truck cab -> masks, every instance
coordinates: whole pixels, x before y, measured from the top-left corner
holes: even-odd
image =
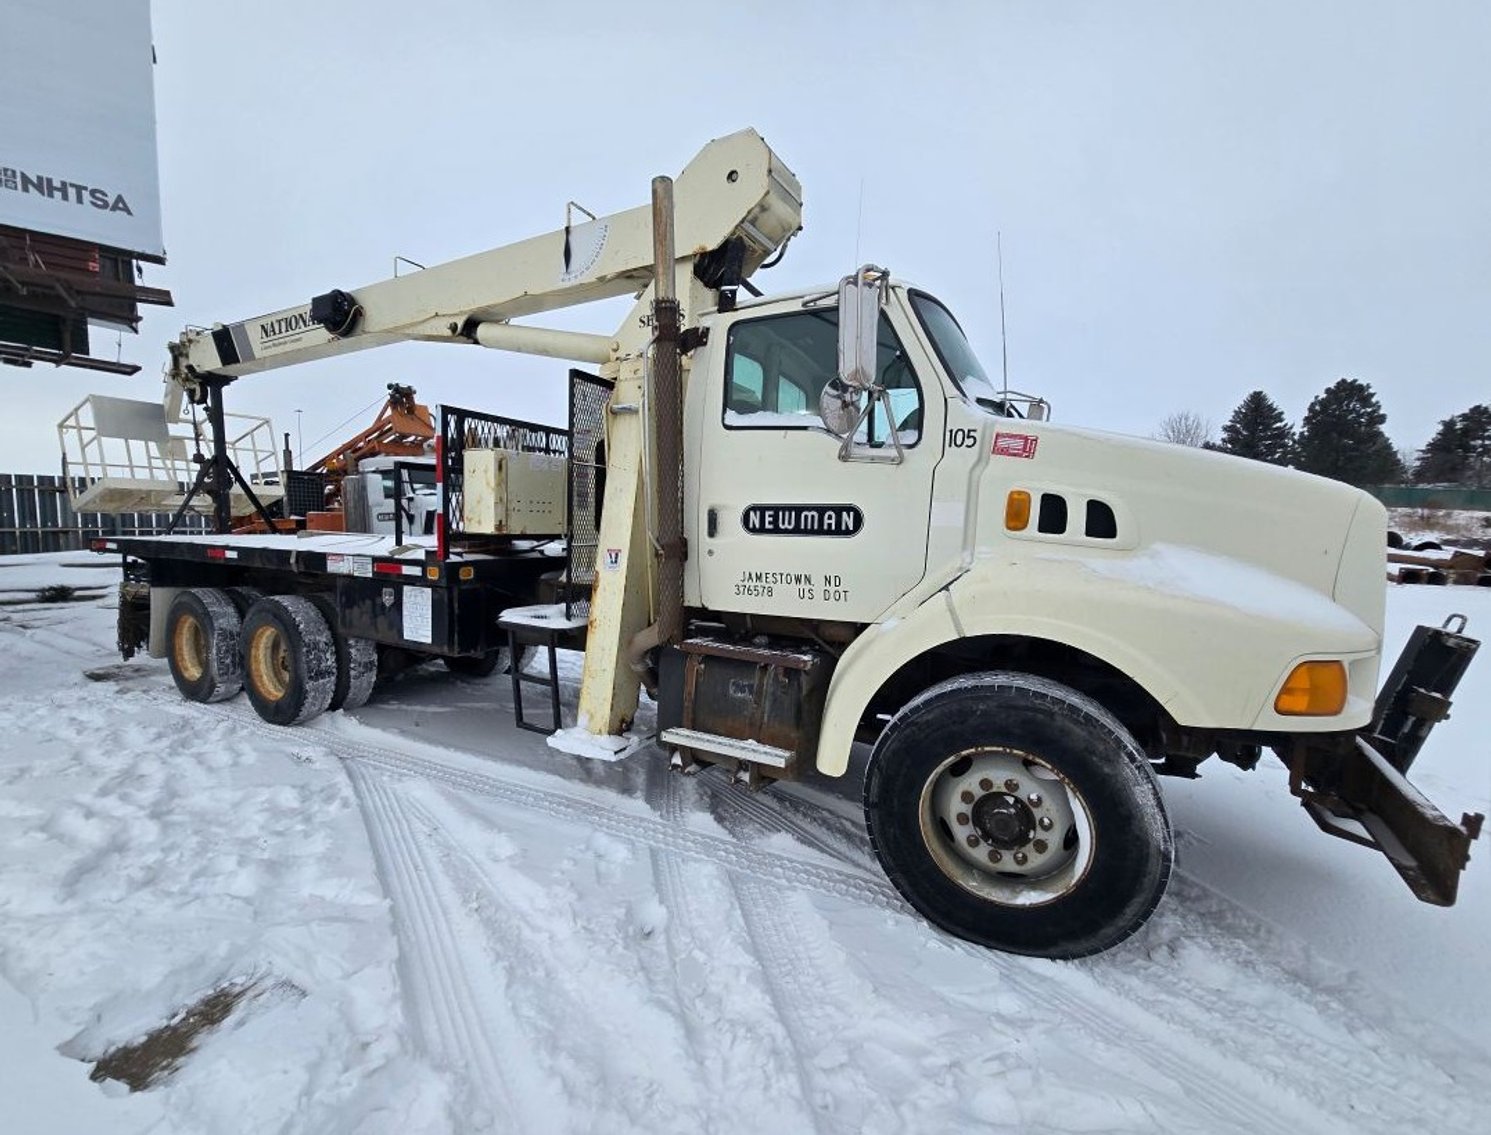
[[[743,626],[785,619],[852,629],[853,642],[838,663],[853,692],[836,684],[830,703],[869,699],[929,647],[967,653],[981,641],[991,665],[1017,653],[1072,654],[1127,688],[1125,715],[1159,749],[1187,731],[1358,729],[1371,716],[1383,614],[1381,563],[1386,513],[1370,496],[1345,485],[1220,454],[1049,423],[1039,399],[1016,400],[989,381],[950,310],[930,294],[905,283],[886,282],[876,314],[873,379],[887,397],[869,405],[851,435],[835,433],[822,407],[839,381],[838,296],[821,290],[751,304],[707,318],[708,343],[695,358],[685,409],[694,476],[685,483],[689,524],[688,602]],[[1296,665],[1307,659],[1340,661],[1348,688],[1334,712],[1282,717],[1272,707]],[[848,733],[861,725],[831,704],[816,761],[824,772],[843,770]]]
[[[344,478],[342,486],[347,531],[384,535],[429,536],[434,534],[435,519],[439,510],[434,457],[402,457],[378,456],[360,459],[356,469]]]

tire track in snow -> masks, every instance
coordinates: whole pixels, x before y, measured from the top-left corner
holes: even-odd
[[[671,992],[697,1065],[703,1070],[710,1092],[723,1097],[728,1089],[721,1070],[706,1058],[708,1036],[695,1013],[689,1011],[692,1000],[701,994],[708,994],[708,983],[701,982],[702,989],[684,989],[685,973],[691,974],[696,959],[709,953],[696,928],[703,924],[703,917],[683,876],[680,859],[656,847],[648,847],[648,853],[653,877],[660,901],[668,916],[664,930],[665,945],[671,968]],[[684,813],[678,777],[655,765],[647,771],[643,797],[666,822],[681,822]]]
[[[441,895],[434,863],[415,832],[406,810],[381,776],[361,768],[356,762],[344,762],[362,811],[378,868],[391,904],[399,951],[398,964],[406,1012],[421,1051],[438,1065],[460,1074],[477,1108],[465,1117],[477,1127],[497,1128],[518,1119],[520,1130],[542,1130],[542,1115],[533,1112],[534,1100],[514,1080],[509,1063],[495,1049],[485,1023],[505,1017],[500,997],[492,996],[488,983],[475,982],[452,909],[457,903],[453,896]]]
[[[1146,989],[1135,989],[1131,996],[1113,996],[1112,984],[1099,982],[1102,988],[1101,998],[1111,1003],[1100,1013],[1086,993],[1071,987],[1054,995],[1068,1016],[1082,1021],[1088,1030],[1131,1051],[1136,1037],[1112,1025],[1117,1018],[1128,1016],[1119,1006],[1126,1004],[1142,1014],[1143,1028],[1151,1046],[1175,1055],[1180,1047],[1171,1037],[1177,1015],[1157,1013]],[[1186,1065],[1159,1055],[1151,1062],[1182,1082],[1188,1101],[1215,1101],[1215,1105],[1202,1102],[1214,1119],[1236,1124],[1243,1130],[1269,1130],[1252,1092],[1228,1087],[1236,1078],[1234,1061],[1202,1059],[1213,1066],[1212,1075],[1198,1076],[1185,1071]],[[804,823],[728,785],[723,792],[711,790],[711,797],[768,832],[784,832],[827,855],[845,858],[845,851]],[[1229,1017],[1229,1010],[1214,997],[1207,1000],[1212,1013],[1193,1014],[1185,1023],[1189,1034],[1203,1044],[1211,1057],[1219,1031],[1206,1025]],[[954,950],[981,963],[1005,962],[1002,980],[1008,980],[1007,966],[1022,964],[958,939],[947,939]],[[1177,986],[1178,993],[1166,996],[1166,1002],[1187,1002],[1194,983],[1166,972],[1160,980]],[[1024,993],[1049,1002],[1052,992],[1026,979],[1011,982]],[[1381,1083],[1343,1069],[1343,1074],[1373,1095],[1381,1095]],[[1278,1115],[1272,1129],[1282,1132],[1296,1130],[1297,1119]],[[1196,1059],[1194,1049],[1184,1054],[1185,1059]],[[1297,1040],[1292,1034],[1288,1041],[1292,1050]],[[1137,1027],[1141,1018],[1134,1018],[1127,1023]],[[1330,1063],[1341,1066],[1345,1063],[1333,1057]],[[921,918],[907,907],[905,914]],[[1306,1100],[1313,1111],[1316,1100]]]
[[[1035,963],[948,938],[948,945],[979,964],[997,970],[1001,984],[1040,1005],[1053,1006],[1104,1042],[1140,1056],[1183,1088],[1186,1101],[1208,1118],[1208,1125],[1252,1132],[1352,1132],[1359,1130],[1313,1091],[1299,1086],[1313,1071],[1287,1059],[1293,1035],[1281,1035],[1280,1077],[1261,1076],[1242,1040],[1231,1044],[1226,1037],[1230,1008],[1183,971],[1166,969],[1155,978],[1169,987],[1165,998],[1171,1005],[1191,999],[1218,1005],[1215,1016],[1189,1013],[1183,1021],[1159,1012],[1149,983],[1109,981],[1098,971],[1105,961],[1068,965]],[[740,874],[923,921],[887,883],[845,862],[843,849],[815,845],[841,866],[814,863],[607,804],[582,793],[524,783],[534,775],[504,776],[501,766],[481,773],[406,752],[342,740],[316,737],[350,765],[359,762],[392,774],[438,782],[647,846],[667,859],[680,856]],[[1372,1110],[1396,1090],[1393,1085],[1350,1073]],[[282,731],[228,706],[191,706],[233,718],[267,735],[282,736]],[[754,821],[801,842],[802,832],[776,820],[773,809],[760,804],[750,812]],[[1223,928],[1243,952],[1258,957],[1256,949]],[[1344,1018],[1361,1018],[1348,1006],[1339,1006]],[[1262,965],[1277,970],[1277,964],[1259,956]],[[672,883],[673,893],[682,894],[682,883]],[[490,765],[491,759],[465,754]]]
[[[785,930],[781,922],[779,898],[757,880],[733,873],[730,882],[768,993],[795,1056],[794,1062],[802,1095],[814,1116],[827,1103],[825,1094],[815,1087],[810,1070],[825,1038],[814,1037],[808,1006],[816,1003],[817,993],[803,977],[804,958],[789,948],[790,930]]]
[[[1214,1050],[1207,1035],[1175,1038],[1169,1027],[1138,1004],[1127,1002],[1078,974],[1075,982],[1032,973],[1023,962],[953,939],[951,946],[980,964],[1000,970],[1000,982],[1040,1005],[1055,1006],[1094,1035],[1120,1050],[1135,1051],[1140,1044],[1148,1062],[1182,1086],[1185,1100],[1202,1112],[1213,1128],[1219,1120],[1231,1130],[1295,1135],[1305,1121],[1312,1132],[1347,1131],[1327,1115],[1280,1113],[1275,1092],[1250,1092],[1239,1082],[1235,1062]],[[574,795],[527,787],[407,754],[380,752],[358,745],[348,756],[403,774],[442,782],[583,826],[589,825],[621,839],[704,861],[729,872],[778,883],[921,920],[887,883],[878,883],[854,872],[827,868],[632,813]],[[1053,965],[1053,975],[1069,968]]]
[[[705,792],[725,809],[758,826],[767,834],[784,833],[829,857],[878,874],[879,869],[867,840],[862,846],[837,841],[795,814],[792,807],[778,797],[769,803],[761,795],[732,784],[714,782],[705,784]]]
[[[1169,916],[1182,925],[1167,950],[1206,950],[1206,959],[1227,979],[1240,971],[1253,985],[1271,992],[1265,1000],[1226,995],[1231,987],[1193,978],[1174,983],[1167,980],[1175,968],[1154,960],[1140,967],[1111,967],[1092,960],[1077,964],[1093,981],[1111,995],[1133,1001],[1143,998],[1148,1013],[1171,1028],[1196,1033],[1213,1021],[1227,1019],[1234,1027],[1213,1031],[1215,1047],[1324,1112],[1352,1111],[1354,1101],[1370,1100],[1371,1114],[1353,1116],[1353,1130],[1404,1131],[1427,1125],[1455,1131],[1471,1110],[1464,1104],[1467,1088],[1456,1083],[1456,1076],[1402,1042],[1387,1038],[1375,1022],[1357,1013],[1328,992],[1310,986],[1288,968],[1252,946],[1246,935],[1224,925],[1226,940],[1217,944],[1215,930],[1224,922],[1250,920],[1213,889],[1186,876],[1180,886],[1193,892],[1187,911]],[[1291,1006],[1303,1006],[1322,1027],[1289,1027],[1298,1014],[1278,1015],[1279,1001],[1286,1000]],[[1481,1111],[1491,1106],[1491,1094],[1478,1084]],[[1270,1047],[1255,1044],[1257,1036],[1274,1036],[1280,1043]],[[1212,918],[1196,911],[1207,906],[1224,908]],[[1268,929],[1258,926],[1251,938],[1266,937]]]
[[[819,1130],[816,1110],[805,1067],[811,1055],[801,1043],[801,1029],[778,992],[774,958],[765,958],[750,915],[740,897],[739,876],[726,870],[724,876],[746,932],[753,962],[762,976],[764,991],[782,1035],[792,1053],[791,1065],[793,1070],[802,1124],[798,1129]],[[665,906],[680,917],[669,921],[669,944],[678,965],[677,952],[689,948],[678,940],[686,935],[695,949],[705,945],[698,942],[695,928],[703,924],[691,890],[684,879],[681,857],[654,846],[650,851]],[[686,783],[698,785],[700,780],[676,775],[660,762],[654,767],[661,775],[649,777],[646,787],[646,798],[666,823],[676,827],[685,823],[687,813],[682,801],[682,786]],[[712,785],[703,789],[712,799],[717,797]],[[687,1005],[681,1005],[688,1018]]]
[[[376,751],[361,745],[343,748],[341,757],[358,761],[398,774],[439,782],[584,827],[592,828],[633,844],[638,843],[733,871],[743,871],[787,885],[898,913],[909,910],[888,882],[879,881],[848,866],[831,866],[756,848],[727,836],[718,836],[654,818],[636,810],[619,808],[582,795],[528,785],[453,767],[413,755]]]

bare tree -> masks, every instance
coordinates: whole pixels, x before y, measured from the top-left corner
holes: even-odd
[[[1211,421],[1192,411],[1179,411],[1166,416],[1161,422],[1155,437],[1160,440],[1176,444],[1199,448],[1207,445],[1212,441],[1213,429]]]

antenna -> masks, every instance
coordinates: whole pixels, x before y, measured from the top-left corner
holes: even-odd
[[[1005,297],[1002,258],[1002,232],[996,231],[999,290],[999,299],[1001,326],[1001,343],[1003,386],[1003,397],[1005,412],[1009,414],[1009,395],[1007,341],[1005,313]]]
[[[859,189],[858,212],[856,227],[856,239],[853,265],[856,270],[861,266],[860,253],[860,247],[863,219],[864,191],[865,181],[861,176]]]

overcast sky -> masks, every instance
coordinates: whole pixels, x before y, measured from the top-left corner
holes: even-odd
[[[1003,231],[1011,384],[1050,398],[1058,420],[1148,435],[1168,413],[1191,409],[1219,425],[1249,390],[1265,389],[1296,422],[1312,396],[1343,375],[1375,386],[1400,446],[1423,445],[1439,419],[1491,398],[1491,65],[1491,6],[1483,2],[1064,2],[651,4],[260,0],[239,6],[153,0],[157,108],[166,268],[147,268],[146,283],[172,289],[177,307],[156,311],[118,350],[145,369],[132,379],[42,369],[5,375],[18,407],[1,422],[9,469],[56,470],[55,422],[90,390],[156,398],[165,344],[182,326],[240,319],[390,276],[395,253],[430,264],[560,227],[569,198],[601,213],[645,203],[652,174],[676,174],[706,140],[748,125],[758,128],[804,184],[806,226],[779,267],[755,280],[770,291],[837,279],[861,254],[941,296],[959,316],[992,373],[1000,355],[995,236]],[[413,383],[421,397],[561,423],[566,364],[474,349],[412,345],[246,378],[229,390],[230,409],[272,415],[279,430],[302,431],[308,460],[360,426],[389,381]],[[566,325],[609,332],[626,310],[614,304],[574,314]],[[114,354],[113,333],[98,334],[95,353]]]

